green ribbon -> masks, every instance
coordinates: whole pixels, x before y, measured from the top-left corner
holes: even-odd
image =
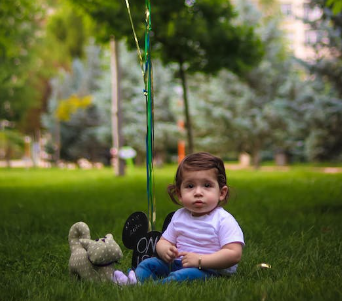
[[[128,0],[125,0],[137,48],[145,86],[144,93],[146,100],[146,127],[147,125],[146,134],[146,161],[147,183],[148,214],[149,224],[149,230],[155,230],[156,213],[156,209],[154,193],[155,192],[154,179],[153,159],[154,153],[154,112],[153,89],[153,78],[151,54],[150,33],[152,28],[151,19],[151,6],[149,0],[145,0],[145,54],[144,58],[145,64],[143,62],[141,53],[137,37],[132,19]]]
[[[143,77],[144,75],[144,71],[142,55],[140,49],[138,39],[135,30],[131,14],[130,7],[128,0],[125,0],[128,13],[132,29],[135,41],[138,54],[140,64],[142,71]]]
[[[156,214],[156,210],[154,192],[155,191],[154,182],[153,157],[154,153],[154,112],[153,89],[153,79],[152,64],[151,55],[150,32],[152,28],[151,21],[151,13],[150,2],[149,0],[145,0],[146,8],[146,17],[145,24],[146,22],[145,37],[145,67],[144,78],[145,86],[146,108],[146,121],[147,125],[146,138],[146,159],[147,181],[148,212],[150,231],[155,229]]]

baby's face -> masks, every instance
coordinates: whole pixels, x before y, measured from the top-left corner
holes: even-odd
[[[220,201],[224,200],[226,194],[228,190],[227,186],[220,188],[217,179],[216,169],[209,169],[211,170],[195,171],[184,171],[183,176],[183,180],[180,189],[179,199],[185,208],[192,212],[193,216],[200,216],[209,213],[217,207],[219,202]]]

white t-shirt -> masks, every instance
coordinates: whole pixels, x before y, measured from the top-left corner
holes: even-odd
[[[192,216],[191,212],[184,208],[177,210],[173,216],[171,221],[164,233],[162,235],[163,238],[176,245],[179,252],[192,252],[202,254],[210,254],[219,251],[225,244],[236,242],[241,243],[244,247],[244,240],[243,233],[239,225],[233,216],[221,207],[218,207],[208,214],[201,216]],[[230,267],[230,268],[218,271],[223,274],[231,274],[236,272],[237,265]]]

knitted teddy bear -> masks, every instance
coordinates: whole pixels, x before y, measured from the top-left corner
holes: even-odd
[[[98,281],[110,281],[114,270],[114,263],[121,259],[123,255],[119,246],[113,238],[112,234],[108,234],[103,238],[92,240],[90,238],[90,231],[88,225],[83,222],[76,222],[70,229],[68,239],[71,252],[71,256],[69,262],[69,270],[70,274],[82,279]]]

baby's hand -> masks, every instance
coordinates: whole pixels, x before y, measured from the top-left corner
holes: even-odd
[[[163,260],[169,263],[173,261],[174,259],[178,257],[178,249],[174,246],[170,246],[163,255]]]
[[[188,252],[183,252],[179,253],[179,256],[182,256],[182,263],[183,267],[187,268],[192,267],[198,267],[199,261],[199,254]]]

